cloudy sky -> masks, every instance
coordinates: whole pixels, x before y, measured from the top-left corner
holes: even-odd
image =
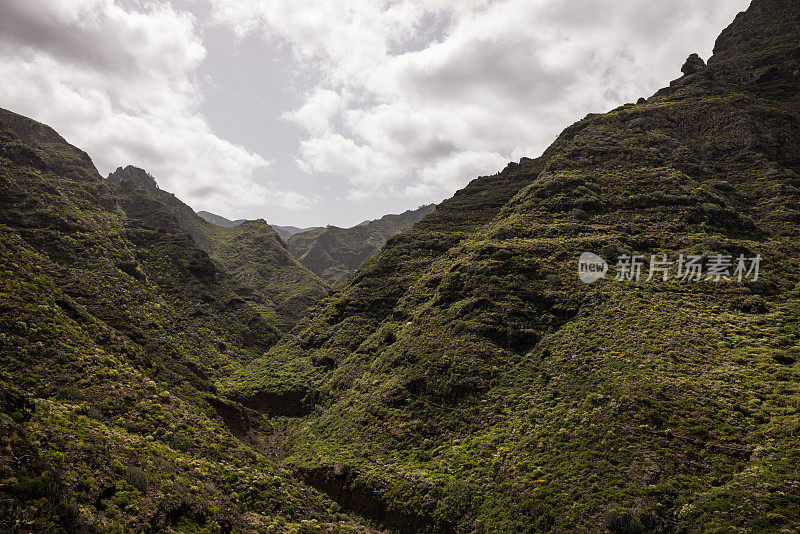
[[[539,155],[563,128],[591,112],[601,112],[651,94],[679,75],[683,60],[694,51],[707,60],[717,35],[750,1],[744,0],[392,0],[0,0],[0,105],[48,124],[91,155],[102,174],[129,163],[149,170],[162,186],[195,207],[233,218],[263,218],[277,224],[344,226],[447,198],[475,177],[500,171],[510,160]]]

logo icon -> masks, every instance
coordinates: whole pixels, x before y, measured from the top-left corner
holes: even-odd
[[[604,278],[608,270],[608,264],[602,257],[590,252],[584,252],[579,256],[578,269],[578,274],[581,281],[587,284],[590,284],[600,279]]]

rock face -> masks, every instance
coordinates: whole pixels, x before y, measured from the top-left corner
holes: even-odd
[[[419,518],[429,531],[485,532],[608,532],[795,531],[800,529],[800,451],[797,447],[800,340],[800,269],[800,110],[797,78],[800,44],[800,3],[780,0],[757,0],[722,33],[705,68],[697,61],[682,78],[638,104],[588,116],[565,130],[540,158],[510,165],[500,174],[477,179],[407,231],[396,236],[264,356],[233,375],[224,390],[243,399],[303,390],[317,405],[288,428],[296,440],[286,460],[350,507],[348,488],[365,495],[364,512],[375,518],[383,501],[386,523],[399,516]],[[578,257],[588,250],[614,264],[628,252],[650,257],[697,255],[706,265],[714,254],[763,258],[758,281],[699,282],[602,280],[586,285],[576,275]]]
[[[176,218],[181,227],[191,235],[195,243],[210,256],[217,268],[240,284],[239,295],[266,315],[270,321],[283,331],[292,328],[311,306],[327,295],[328,291],[326,284],[295,259],[271,226],[262,220],[233,222],[229,225],[222,226],[208,221],[174,195],[159,188],[154,178],[145,171],[133,166],[118,169],[107,178],[110,182],[145,190],[164,205]]]
[[[119,167],[112,173],[108,177],[109,181],[118,184],[126,183],[126,186],[140,188],[152,193],[158,194],[160,190],[154,178],[148,173],[142,169],[132,166],[128,166],[124,168]]]
[[[681,72],[685,75],[690,75],[695,73],[705,68],[706,66],[705,62],[700,58],[698,54],[694,53],[689,56],[684,64],[681,69]]]
[[[331,285],[336,285],[372,257],[377,254],[390,238],[410,228],[422,218],[434,211],[435,205],[428,205],[396,215],[387,215],[379,219],[364,222],[352,228],[340,228],[332,226],[293,233],[287,240],[287,245],[294,256],[305,266]]]

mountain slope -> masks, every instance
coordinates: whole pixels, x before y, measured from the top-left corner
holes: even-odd
[[[218,226],[228,227],[240,225],[245,220],[240,219],[233,221],[221,216],[205,211],[198,211],[197,215],[209,222]]]
[[[232,221],[226,218],[206,211],[200,211],[196,213],[204,219],[219,226],[236,226],[245,221],[242,219]],[[283,226],[272,224],[272,227],[285,242],[287,240],[296,233],[305,232],[316,228],[300,228],[293,226]]]
[[[283,330],[289,330],[311,305],[327,295],[327,288],[324,282],[300,264],[292,255],[272,227],[263,220],[245,221],[233,226],[224,227],[207,221],[172,194],[160,189],[153,178],[143,170],[132,166],[118,169],[107,178],[114,183],[126,182],[146,191],[168,208],[201,249],[207,252],[216,265],[242,286],[239,294],[269,318],[271,322]]]
[[[328,499],[298,483],[274,462],[276,452],[260,436],[273,432],[249,412],[216,395],[216,381],[276,342],[278,330],[237,295],[238,287],[222,275],[161,203],[134,186],[118,186],[103,180],[86,154],[70,145],[49,127],[8,111],[0,110],[0,289],[0,530],[7,532],[72,531],[135,532],[295,530],[320,524],[346,531],[367,531],[336,512]]]
[[[567,128],[541,158],[510,165],[499,175],[477,179],[410,230],[394,238],[263,357],[233,375],[225,393],[260,411],[302,416],[284,421],[295,443],[287,459],[306,480],[346,505],[404,532],[608,531],[612,532],[793,531],[800,527],[799,387],[800,223],[800,6],[787,0],[757,0],[722,33],[707,66],[689,61],[684,76],[646,100],[586,118]],[[694,282],[673,279],[635,283],[610,277],[589,286],[577,280],[577,259],[584,250],[598,253],[613,264],[631,252],[651,257],[697,254],[708,268],[714,254],[764,258],[758,281]]]
[[[317,227],[301,228],[293,226],[287,226],[271,225],[281,237],[284,241],[288,241],[293,235],[300,233],[311,231],[317,229]]]
[[[436,209],[434,205],[427,205],[414,210],[409,210],[401,214],[392,214],[346,229],[330,226],[295,233],[288,238],[287,244],[293,255],[305,266],[331,285],[339,283],[380,250],[389,238],[412,227],[415,223]]]

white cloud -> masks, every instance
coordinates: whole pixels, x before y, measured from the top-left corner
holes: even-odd
[[[381,152],[375,150],[369,145],[360,144],[337,133],[333,133],[324,137],[314,137],[301,142],[300,152],[309,169],[318,173],[326,173],[349,177],[351,182],[363,186],[376,186],[390,182],[399,176],[403,170],[395,167],[393,159]]]
[[[296,193],[274,192],[255,183],[253,173],[269,164],[265,158],[218,137],[197,109],[201,100],[195,74],[206,53],[193,16],[166,3],[152,2],[139,11],[123,9],[109,0],[4,0],[0,5],[0,105],[53,126],[72,143],[89,152],[101,172],[106,173],[121,165],[132,164],[146,168],[161,184],[195,207],[229,212],[244,205],[273,204],[295,209],[307,200]]]
[[[299,109],[289,112],[284,113],[284,118],[293,122],[304,128],[311,134],[315,136],[321,136],[330,133],[333,128],[331,122],[341,110],[343,106],[342,97],[337,93],[330,90],[317,88],[313,93],[308,96],[304,105]]]
[[[0,105],[52,125],[75,144],[88,151],[103,173],[129,163],[146,168],[167,188],[197,208],[232,214],[271,208],[300,209],[310,206],[318,194],[347,200],[327,213],[350,210],[351,203],[380,198],[388,206],[443,199],[478,175],[500,171],[508,160],[538,155],[564,127],[590,112],[599,112],[649,94],[680,75],[681,62],[693,51],[708,57],[715,36],[750,0],[665,1],[559,0],[307,0],[182,0],[180,5],[195,11],[194,17],[165,0],[0,0]],[[305,132],[297,141],[296,166],[277,157],[270,171],[283,186],[263,182],[270,160],[217,134],[200,110],[210,111],[201,91],[229,78],[217,77],[211,66],[215,39],[231,37],[219,27],[229,28],[240,37],[239,47],[223,48],[228,53],[282,50],[296,84],[283,90],[303,96],[298,109],[269,111],[286,120],[286,134],[296,136],[295,124]],[[242,93],[253,102],[227,115],[227,109],[209,113],[220,133],[236,126],[236,116],[248,118],[238,139],[255,140],[260,149],[284,132],[242,112],[266,103],[282,102],[273,88],[261,90],[262,84]],[[276,65],[265,53],[263,80]],[[258,135],[259,128],[271,128],[270,137]],[[303,187],[308,196],[285,190]]]
[[[424,185],[435,186],[449,190],[455,189],[461,186],[465,177],[473,177],[491,174],[502,169],[507,164],[508,160],[500,154],[488,152],[476,152],[462,151],[448,158],[440,160],[435,166],[425,168],[420,172]]]
[[[507,159],[539,155],[564,127],[590,112],[599,112],[649,94],[680,75],[681,62],[693,51],[709,54],[715,36],[749,0],[716,0],[700,3],[684,0],[614,2],[607,0],[498,0],[494,1],[400,0],[393,2],[308,0],[304,2],[211,0],[215,22],[233,27],[240,36],[258,33],[268,41],[289,45],[295,54],[297,70],[320,82],[310,89],[304,106],[285,116],[305,128],[309,136],[300,143],[300,167],[307,172],[335,174],[351,183],[350,199],[395,192],[407,196],[445,197],[477,175],[502,169]]]

